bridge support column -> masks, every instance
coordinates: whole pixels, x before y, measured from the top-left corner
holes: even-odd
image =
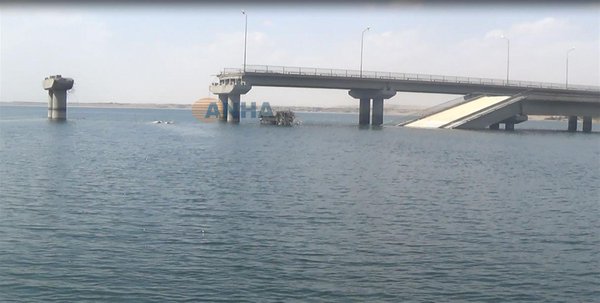
[[[228,113],[228,94],[218,94],[219,101],[220,101],[222,106],[222,110],[220,114],[219,120],[225,122],[227,121]]]
[[[359,125],[369,125],[370,121],[370,98],[360,98],[359,111]]]
[[[223,106],[223,112],[220,118],[221,121],[227,121],[231,123],[239,123],[240,119],[240,94],[246,94],[253,87],[240,79],[236,79],[232,80],[228,80],[221,81],[218,83],[213,83],[209,88],[212,93],[219,95],[219,99]]]
[[[383,103],[385,99],[392,98],[396,93],[396,91],[389,88],[384,88],[382,89],[353,89],[349,91],[349,95],[354,98],[360,100],[359,111],[359,125],[368,125],[370,121],[373,126],[379,126],[383,124]],[[370,108],[371,98],[373,101],[372,113]]]
[[[227,121],[230,123],[239,123],[240,121],[240,94],[229,94],[228,97],[228,102]]]
[[[588,133],[590,133],[592,130],[592,117],[590,116],[584,116],[583,119],[583,124],[582,131]]]
[[[49,99],[48,114],[48,118],[53,119],[61,120],[65,120],[67,115],[67,109],[66,100],[67,102],[66,90],[56,90],[54,91],[49,91]]]
[[[506,124],[505,122],[505,130],[508,131],[514,131],[514,126],[515,124],[511,122],[507,122]]]
[[[495,124],[491,124],[489,127],[489,129],[494,130],[499,130],[499,125],[500,127],[499,123],[493,123]]]
[[[568,121],[568,131],[571,132],[576,132],[577,130],[577,120],[578,120],[577,116],[569,116]]]
[[[70,78],[64,78],[60,75],[55,75],[44,78],[46,79],[43,82],[43,88],[48,91],[49,100],[48,101],[48,118],[54,120],[66,120],[67,112],[67,90],[73,88],[74,80]]]
[[[383,111],[384,107],[383,102],[383,98],[381,97],[374,97],[373,100],[372,117],[371,122],[373,126],[379,126],[383,124]]]

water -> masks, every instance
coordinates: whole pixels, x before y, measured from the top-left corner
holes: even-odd
[[[292,128],[261,126],[254,121],[244,121],[238,126],[197,122],[187,110],[100,109],[70,108],[68,123],[47,122],[45,108],[1,106],[0,115],[0,301],[36,302],[93,301],[167,302],[182,301],[251,302],[307,301],[312,302],[441,302],[593,302],[600,298],[600,147],[599,134],[566,133],[566,121],[528,122],[517,127],[542,130],[495,131],[419,130],[390,126],[401,117],[386,117],[387,126],[380,129],[358,129],[356,115],[332,114],[298,114],[304,125]],[[174,120],[175,125],[151,124],[152,120]]]

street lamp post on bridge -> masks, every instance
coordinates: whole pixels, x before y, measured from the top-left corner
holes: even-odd
[[[510,41],[506,36],[502,35],[501,36],[502,39],[506,39],[507,43],[507,62],[506,83],[507,81],[506,85],[508,85],[509,79],[509,75],[510,57]]]
[[[370,27],[368,27],[362,31],[361,40],[361,48],[360,65],[360,76],[362,79],[362,73],[363,57],[364,39],[364,35],[366,31],[370,30]]]
[[[244,54],[243,69],[244,73],[246,70],[246,59],[247,41],[247,14],[244,9],[240,12],[245,16],[245,28],[244,45]]]
[[[565,88],[568,88],[568,84],[569,68],[569,55],[571,51],[575,50],[575,47],[573,47],[569,49],[566,54],[566,75]]]

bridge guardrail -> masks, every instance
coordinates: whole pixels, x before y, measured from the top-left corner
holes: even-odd
[[[513,80],[508,81],[499,79],[437,75],[388,72],[362,71],[362,77],[360,71],[356,70],[333,69],[302,67],[276,66],[260,65],[246,65],[245,72],[247,73],[283,74],[292,75],[357,78],[397,80],[413,80],[431,82],[459,83],[522,87],[577,90],[600,92],[600,87],[596,86],[580,85],[570,85],[567,87],[563,84],[544,82]],[[240,68],[225,68],[222,73],[240,74],[244,73],[244,70]]]

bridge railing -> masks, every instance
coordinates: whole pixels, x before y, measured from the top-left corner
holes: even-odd
[[[421,74],[389,72],[365,71],[337,69],[279,66],[257,65],[247,65],[245,69],[245,73],[281,74],[289,75],[310,76],[330,77],[353,78],[396,80],[408,80],[429,82],[452,83],[477,84],[482,85],[510,86],[517,87],[559,89],[593,91],[600,91],[600,87],[596,86],[580,85],[569,85],[567,89],[564,84],[543,82],[512,80],[508,81],[499,79],[468,77]],[[225,68],[222,74],[243,74],[244,70],[240,68]]]

